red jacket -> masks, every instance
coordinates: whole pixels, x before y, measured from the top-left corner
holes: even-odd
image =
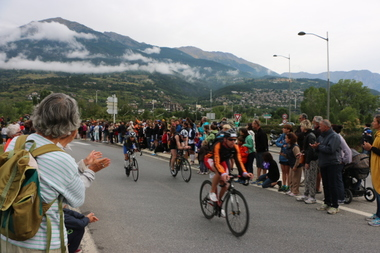
[[[243,164],[246,164],[248,160],[248,154],[249,152],[248,147],[240,145],[238,145],[239,147],[241,157]]]

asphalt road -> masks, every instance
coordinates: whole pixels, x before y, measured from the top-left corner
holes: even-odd
[[[96,149],[112,160],[111,166],[96,174],[96,182],[87,190],[85,204],[80,208],[83,213],[92,211],[101,220],[88,226],[91,235],[84,238],[83,251],[92,253],[125,252],[356,252],[379,252],[380,242],[377,238],[380,233],[380,228],[367,226],[364,217],[376,211],[375,202],[368,202],[362,197],[354,198],[352,204],[341,206],[341,212],[335,215],[329,215],[325,212],[315,210],[319,204],[307,205],[281,193],[274,189],[264,189],[252,185],[248,186],[236,185],[246,198],[250,209],[250,223],[247,233],[241,238],[234,237],[228,229],[225,219],[221,218],[206,219],[202,214],[199,203],[199,189],[202,182],[209,176],[196,174],[194,169],[191,181],[186,184],[179,174],[175,179],[170,174],[167,160],[147,154],[137,157],[140,167],[140,179],[135,183],[131,177],[127,178],[123,168],[123,156],[121,146],[74,140],[71,153],[77,159],[85,157],[91,150]],[[319,194],[317,199],[322,200],[323,196]]]

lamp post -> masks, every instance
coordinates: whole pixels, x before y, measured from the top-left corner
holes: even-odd
[[[282,57],[288,59],[289,65],[289,88],[288,93],[289,99],[288,97],[289,101],[289,120],[288,120],[290,123],[291,119],[291,75],[290,58],[290,53],[288,57],[287,56],[279,55],[273,55],[273,57]]]
[[[329,62],[329,43],[328,32],[326,32],[326,38],[323,37],[313,33],[306,33],[302,31],[298,33],[299,36],[308,35],[313,35],[326,41],[327,43],[327,119],[329,119],[330,113],[330,79]]]
[[[97,98],[97,94],[99,90],[96,90],[96,105],[98,100]]]

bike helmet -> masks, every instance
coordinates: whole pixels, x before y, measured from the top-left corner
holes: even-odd
[[[235,137],[236,139],[237,135],[237,134],[235,130],[231,128],[232,129],[228,129],[227,131],[222,132],[224,138]]]
[[[136,133],[135,132],[131,132],[129,135],[130,137],[134,137],[135,138],[136,137]]]
[[[182,137],[187,138],[188,136],[188,131],[186,129],[182,129],[179,135],[184,136]]]

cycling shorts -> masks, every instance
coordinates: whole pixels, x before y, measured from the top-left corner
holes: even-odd
[[[123,153],[126,154],[128,153],[129,149],[129,148],[124,145],[123,146]],[[136,149],[135,145],[133,143],[133,147],[131,148],[131,152],[135,151],[133,150]]]
[[[212,171],[219,174],[221,173],[215,168],[214,164],[214,160],[211,158],[205,157],[204,159],[204,163],[207,168]],[[226,161],[224,161],[219,164],[225,169],[225,173],[229,173],[228,165]]]

